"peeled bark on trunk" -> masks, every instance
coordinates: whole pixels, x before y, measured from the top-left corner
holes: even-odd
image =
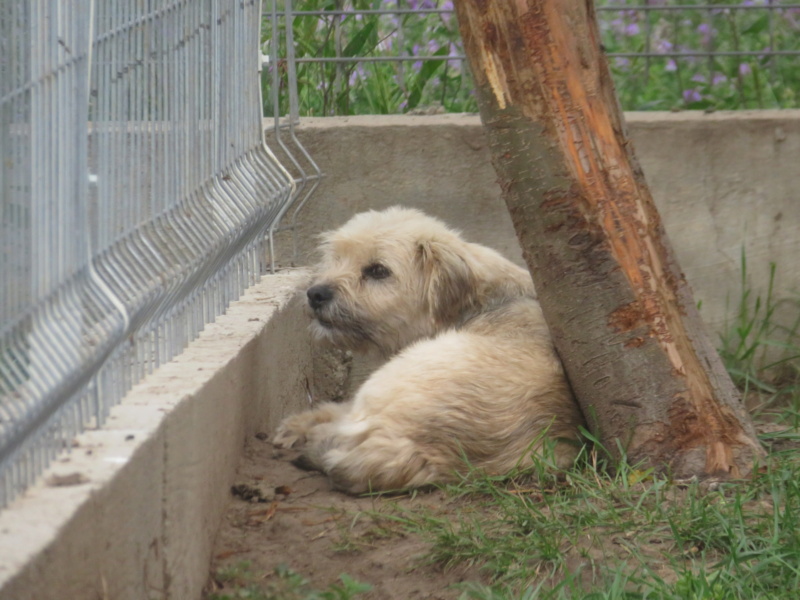
[[[745,475],[764,454],[740,397],[709,338],[675,257],[628,139],[599,37],[592,0],[455,0],[458,19],[499,181],[547,320],[570,381],[592,431],[613,455],[621,448],[632,465],[641,463],[680,478],[695,475]]]

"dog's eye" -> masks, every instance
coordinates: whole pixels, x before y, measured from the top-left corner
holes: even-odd
[[[362,269],[362,276],[367,279],[372,279],[379,280],[387,278],[391,276],[391,272],[385,265],[378,263],[372,263]]]

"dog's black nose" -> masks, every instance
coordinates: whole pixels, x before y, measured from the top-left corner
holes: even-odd
[[[315,285],[307,290],[307,295],[309,303],[312,309],[319,309],[332,300],[334,296],[334,291],[332,287],[327,285]]]

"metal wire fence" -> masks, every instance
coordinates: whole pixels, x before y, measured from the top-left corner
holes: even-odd
[[[800,107],[800,4],[786,0],[750,0],[713,2],[692,0],[596,0],[600,30],[624,110],[725,109],[787,107]],[[299,115],[369,114],[419,112],[474,112],[477,108],[453,10],[453,0],[297,0],[285,2],[276,32],[291,33],[296,54]],[[290,110],[287,99],[281,99],[282,110]],[[288,48],[282,36],[280,48]]]
[[[153,0],[133,3],[125,0],[17,0],[0,4],[0,434],[0,507],[35,479],[55,453],[70,446],[73,436],[87,425],[100,426],[110,409],[139,378],[175,355],[269,266],[264,245],[298,194],[308,194],[318,173],[294,158],[299,149],[278,137],[292,164],[285,168],[263,142],[259,39],[262,7],[258,0]]]

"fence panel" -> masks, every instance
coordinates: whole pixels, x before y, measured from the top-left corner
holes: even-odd
[[[0,507],[36,478],[56,452],[68,448],[74,435],[86,425],[98,426],[136,380],[181,351],[190,340],[268,267],[263,243],[297,195],[298,179],[279,163],[263,142],[260,79],[261,2],[256,0],[72,0],[18,0],[0,6],[0,322]]]

